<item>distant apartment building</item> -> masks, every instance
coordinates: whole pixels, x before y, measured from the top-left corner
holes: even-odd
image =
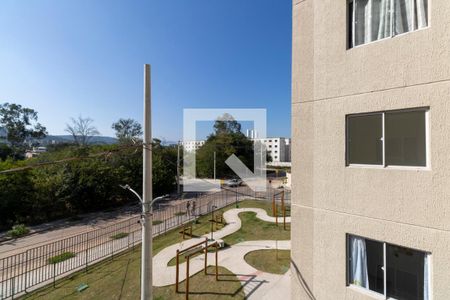
[[[264,138],[259,138],[258,133],[254,130],[247,130],[246,133],[247,138],[251,139],[255,142],[259,142],[265,145],[266,153],[272,157],[272,163],[282,163],[291,161],[290,145],[291,143],[289,138],[280,137]]]
[[[291,139],[289,138],[285,138],[285,162],[291,162]]]
[[[202,146],[205,144],[205,140],[198,140],[196,141],[181,141],[180,143],[187,152],[192,152],[197,150]]]
[[[272,162],[276,163],[279,162],[286,162],[286,148],[285,150],[286,143],[286,139],[281,137],[277,138],[253,139],[258,141],[264,144],[266,148],[266,153],[271,156],[272,160]]]
[[[45,147],[33,147],[33,149],[25,152],[25,158],[29,159],[35,157],[39,156],[42,152],[43,153],[47,152],[47,148]]]
[[[406,299],[411,300],[450,299],[450,29],[450,0],[345,0],[339,1],[293,0],[292,89],[292,271],[292,299]]]

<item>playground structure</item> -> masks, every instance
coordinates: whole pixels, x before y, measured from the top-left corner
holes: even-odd
[[[250,295],[249,299],[260,299],[267,294],[270,294],[274,287],[279,287],[279,279],[285,275],[272,274],[263,272],[259,272],[245,262],[244,256],[251,251],[272,249],[275,250],[286,250],[290,249],[290,241],[276,238],[272,240],[265,240],[245,241],[239,242],[223,249],[219,249],[224,237],[228,236],[238,231],[243,225],[239,214],[245,212],[251,212],[255,213],[257,218],[263,221],[275,224],[276,218],[272,216],[272,212],[261,208],[233,208],[223,212],[223,219],[226,225],[214,233],[214,241],[205,240],[210,237],[207,232],[201,237],[196,237],[179,242],[165,248],[155,255],[154,260],[155,267],[154,286],[161,287],[175,284],[174,291],[178,291],[179,296],[183,297],[185,293],[185,288],[179,286],[180,282],[184,285],[185,276],[191,276],[195,273],[204,271],[206,267],[211,268],[208,277],[213,281],[216,280],[210,276],[214,276],[214,261],[213,263],[214,250],[209,247],[208,256],[209,265],[205,264],[204,247],[209,243],[213,249],[217,246],[213,243],[216,243],[221,256],[217,258],[217,264],[235,274],[246,275],[250,276],[241,281],[245,295]],[[189,296],[199,296],[198,292],[203,293],[204,291],[201,285],[199,286],[200,290],[197,290],[197,281],[193,281],[191,277],[189,280]],[[189,257],[189,271],[187,272],[182,268],[187,268],[187,255],[192,253]],[[267,283],[254,290],[254,286],[259,284],[263,281]],[[278,196],[278,211],[280,214],[280,199]],[[286,215],[286,224],[290,223],[290,217]],[[171,267],[172,258],[176,263]],[[178,252],[178,262],[175,253]],[[207,219],[212,219],[210,214]],[[290,282],[288,277],[285,282]],[[278,222],[282,222],[281,217]],[[192,290],[194,285],[196,290]],[[176,286],[178,281],[178,290]],[[215,211],[215,215],[219,212]]]
[[[214,224],[215,224],[216,232],[219,228],[218,227],[219,224],[223,227],[225,224],[224,220],[223,215],[222,213],[216,214],[215,215],[213,210],[211,219],[208,221],[211,222],[211,231],[213,231]]]
[[[179,231],[180,235],[181,233],[184,241],[185,240],[185,236],[187,235],[191,237],[191,238],[193,237],[192,228],[192,224],[188,223],[190,224],[184,224],[181,231]]]
[[[204,272],[207,276],[208,258],[207,260],[208,249],[214,246],[215,250],[215,278],[218,282],[218,254],[219,244],[216,242],[208,244],[208,238],[205,238],[205,241],[200,242],[182,250],[176,249],[176,279],[175,288],[177,293],[179,293],[179,256],[184,253],[187,253],[184,255],[186,262],[186,268],[185,291],[185,299],[188,300],[189,298],[189,290],[190,268],[190,258],[195,255],[203,252],[205,253],[204,262]]]
[[[281,208],[283,220],[283,227],[285,231],[286,229],[286,207],[284,199],[285,194],[283,189],[283,191],[281,193]],[[275,222],[277,226],[278,224],[278,211],[275,196],[274,194],[272,197],[272,211],[274,218],[275,216]]]

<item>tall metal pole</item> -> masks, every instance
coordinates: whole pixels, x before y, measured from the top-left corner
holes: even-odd
[[[152,140],[151,133],[151,80],[150,65],[146,64],[144,66],[144,129],[143,162],[143,197],[142,220],[142,241],[141,274],[141,300],[152,300],[152,221],[152,210],[151,206],[152,196],[152,159],[151,144]]]
[[[214,180],[216,180],[216,151],[214,151]]]
[[[180,192],[180,141],[178,141],[177,150],[177,193],[179,196]]]

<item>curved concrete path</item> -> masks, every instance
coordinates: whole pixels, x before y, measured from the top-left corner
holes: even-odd
[[[276,286],[277,294],[286,293],[284,299],[289,299],[288,288],[290,275],[290,271],[283,275],[267,273],[257,270],[245,262],[244,256],[251,251],[267,249],[275,249],[290,250],[290,240],[285,240],[281,241],[267,240],[265,241],[248,241],[236,244],[226,249],[219,250],[219,265],[225,267],[238,276],[243,286],[246,297],[250,297],[256,299],[262,299],[268,295],[270,291]],[[175,276],[176,270],[175,266],[168,266],[169,261],[174,258],[177,250],[181,250],[203,241],[205,237],[209,237],[209,234],[198,238],[194,238],[167,247],[154,256],[153,261],[153,284],[156,286],[163,286],[175,284]],[[241,228],[241,221],[238,215],[243,212],[255,212],[257,217],[262,220],[268,222],[275,222],[275,217],[268,216],[265,210],[257,208],[242,208],[228,210],[223,215],[227,225],[220,230],[214,232],[214,238],[217,240],[229,235],[237,231]],[[190,272],[191,276],[203,269],[204,265],[204,254],[190,259]],[[186,277],[186,262],[179,265],[179,279],[181,283]],[[215,258],[214,253],[208,253],[208,264],[215,264]],[[290,223],[290,216],[285,220]],[[279,218],[278,222],[282,222],[282,218]]]

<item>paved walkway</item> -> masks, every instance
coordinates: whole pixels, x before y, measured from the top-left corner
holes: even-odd
[[[265,249],[281,249],[286,250],[290,249],[290,241],[282,241],[266,240],[264,241],[248,241],[236,244],[219,252],[219,265],[225,267],[238,276],[244,289],[245,294],[248,299],[262,299],[271,293],[276,293],[277,297],[290,298],[289,292],[290,272],[282,275],[267,273],[257,270],[245,262],[244,257],[248,252]],[[199,238],[195,238],[169,246],[158,253],[153,259],[153,284],[156,286],[164,286],[174,284],[175,280],[176,266],[168,266],[169,261],[176,255],[176,250],[182,250],[202,241],[210,235],[206,235]],[[224,217],[227,224],[224,228],[213,233],[216,240],[229,235],[237,231],[241,228],[241,221],[238,215],[242,212],[255,212],[259,219],[269,222],[275,222],[275,218],[268,216],[265,210],[256,208],[243,208],[239,209],[232,209],[225,212]],[[190,259],[190,274],[195,274],[204,268],[204,254]],[[186,263],[181,263],[179,270],[179,282],[183,281],[186,277]],[[215,264],[214,253],[208,253],[208,260],[209,264]],[[287,218],[286,222],[290,222],[290,218]],[[279,218],[280,223],[283,218]]]

